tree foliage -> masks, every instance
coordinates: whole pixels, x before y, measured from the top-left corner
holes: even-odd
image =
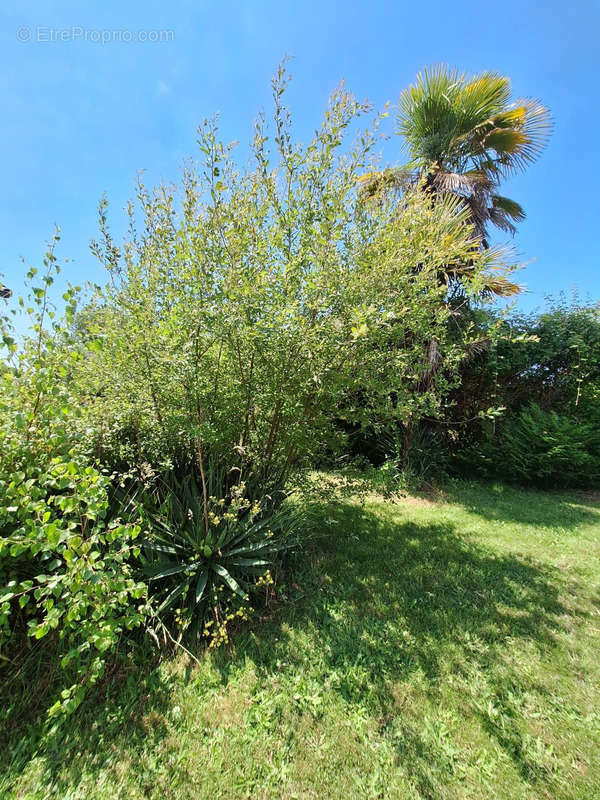
[[[433,203],[421,187],[370,204],[357,190],[358,177],[373,166],[377,122],[350,139],[367,107],[342,88],[334,93],[322,124],[306,147],[295,142],[284,98],[287,77],[282,67],[273,82],[274,112],[271,125],[258,117],[247,167],[235,163],[233,146],[221,143],[214,120],[199,127],[200,166],[186,165],[179,187],[146,188],[141,181],[128,211],[128,234],[118,245],[109,228],[106,199],[100,203],[99,237],[91,246],[107,270],[107,286],[96,288],[76,313],[77,290],[66,291],[64,318],[55,317],[48,299],[56,264],[52,245],[39,286],[33,269],[31,299],[20,301],[32,328],[20,346],[4,317],[1,336],[7,357],[0,373],[0,630],[4,647],[29,639],[52,640],[69,678],[52,711],[73,710],[99,675],[125,630],[148,623],[147,583],[152,597],[200,634],[210,605],[223,636],[223,617],[231,597],[250,592],[293,523],[276,507],[292,471],[343,445],[341,431],[330,423],[335,414],[351,426],[415,425],[422,416],[437,417],[445,396],[459,381],[461,363],[481,335],[468,318],[457,316],[439,279],[440,265],[463,264],[462,289],[467,298],[481,298],[495,255],[479,247],[468,208],[450,193]],[[115,503],[119,484],[143,495],[174,476],[173,486],[194,486],[193,499],[177,488],[150,513],[141,501],[139,518]],[[225,586],[230,594],[221,607],[213,598]]]
[[[185,170],[179,192],[164,185],[151,192],[140,184],[136,205],[130,206],[130,234],[122,246],[115,245],[107,226],[105,204],[101,206],[102,241],[94,246],[110,274],[110,284],[94,298],[82,346],[90,352],[69,375],[82,395],[83,428],[97,457],[115,463],[161,466],[193,462],[200,468],[207,455],[236,470],[236,476],[269,491],[284,484],[291,469],[332,446],[331,412],[337,408],[358,424],[372,415],[400,419],[435,413],[441,397],[454,380],[471,333],[467,327],[450,337],[445,290],[437,281],[438,264],[459,261],[472,263],[466,286],[468,293],[480,292],[489,259],[473,242],[466,210],[452,197],[432,206],[421,191],[410,192],[399,202],[390,197],[375,208],[357,196],[356,181],[369,162],[375,139],[372,128],[348,144],[346,132],[367,109],[343,89],[334,94],[323,124],[306,148],[293,143],[289,114],[282,102],[286,79],[282,70],[275,81],[273,131],[259,117],[252,146],[253,164],[244,170],[234,164],[231,148],[220,143],[214,123],[203,124],[198,134],[203,166]],[[444,368],[423,385],[431,365],[431,340],[444,355]],[[348,404],[345,399],[360,392],[362,403]]]

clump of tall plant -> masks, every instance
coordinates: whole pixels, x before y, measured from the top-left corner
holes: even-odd
[[[284,99],[287,77],[282,67],[273,82],[274,113],[271,127],[261,115],[256,122],[249,166],[240,168],[233,159],[233,146],[221,143],[215,122],[206,122],[199,130],[200,167],[187,166],[180,187],[160,186],[152,192],[140,183],[136,202],[129,207],[129,233],[122,244],[115,243],[108,228],[106,201],[100,207],[100,239],[92,247],[108,271],[109,284],[93,298],[79,331],[81,346],[90,354],[73,368],[69,378],[80,394],[83,411],[81,429],[100,461],[143,468],[205,471],[208,457],[244,482],[250,495],[270,492],[284,485],[292,469],[339,446],[340,435],[330,422],[335,411],[357,425],[393,420],[407,423],[424,413],[436,415],[441,399],[456,379],[458,367],[472,334],[468,324],[450,332],[447,288],[436,279],[441,264],[470,263],[464,282],[466,294],[481,295],[490,257],[474,243],[468,212],[456,198],[445,197],[433,206],[419,190],[371,204],[356,193],[358,177],[373,165],[378,121],[350,141],[349,133],[368,109],[342,87],[334,93],[320,128],[306,147],[295,142]]]
[[[193,645],[204,638],[212,647],[228,642],[232,626],[246,620],[254,610],[253,605],[274,583],[273,573],[278,566],[281,555],[290,548],[298,545],[300,534],[306,532],[306,515],[299,504],[289,499],[276,505],[270,497],[251,501],[247,496],[244,482],[235,483],[225,494],[221,494],[223,484],[216,469],[210,469],[210,485],[200,487],[191,475],[180,481],[174,478],[160,481],[151,492],[145,492],[141,499],[144,512],[149,520],[149,531],[142,548],[142,561],[153,604],[151,628],[166,639],[179,643],[183,640]]]

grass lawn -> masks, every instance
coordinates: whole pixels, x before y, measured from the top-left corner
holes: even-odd
[[[33,736],[13,732],[0,754],[0,797],[5,798],[155,798],[266,798],[418,798],[600,799],[600,505],[573,495],[547,494],[498,486],[455,483],[434,500],[409,496],[394,502],[372,493],[363,499],[333,495],[321,509],[322,527],[309,552],[288,577],[280,603],[264,608],[262,619],[240,633],[229,650],[203,656],[199,667],[181,657],[144,672],[122,669],[60,733],[36,749]]]

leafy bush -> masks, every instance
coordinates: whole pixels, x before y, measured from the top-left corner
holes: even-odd
[[[552,409],[578,416],[593,413],[600,402],[600,304],[582,305],[574,300],[570,305],[563,299],[553,303],[543,313],[525,314],[514,314],[502,323],[502,334],[496,346],[485,353],[471,366],[476,373],[483,368],[486,372],[489,392],[509,411],[516,411],[533,401],[546,410]]]
[[[584,420],[554,411],[545,411],[535,404],[531,404],[499,424],[496,436],[488,436],[480,446],[467,451],[463,456],[490,475],[520,482],[548,487],[596,486],[600,478],[600,426],[597,419]]]
[[[132,629],[143,622],[141,602],[146,590],[144,584],[134,578],[129,560],[138,549],[135,541],[140,532],[139,526],[119,523],[108,517],[108,479],[72,453],[67,457],[54,456],[42,467],[39,460],[22,462],[14,472],[3,464],[0,470],[0,645],[5,654],[23,633],[38,640],[54,631],[58,631],[58,651],[63,669],[78,680],[71,687],[65,687],[51,711],[72,710],[78,705],[87,689],[101,675],[106,657],[115,647],[123,631]]]
[[[559,301],[541,314],[515,314],[502,321],[498,340],[479,351],[463,365],[461,385],[454,392],[446,414],[446,428],[455,432],[455,438],[448,450],[457,471],[478,472],[482,469],[496,477],[510,477],[521,482],[552,486],[590,486],[597,477],[597,424],[600,405],[600,306]],[[495,320],[484,318],[479,322],[482,330]]]
[[[81,396],[81,430],[99,460],[118,467],[198,468],[209,457],[243,472],[249,493],[259,496],[283,486],[292,470],[336,447],[330,419],[336,410],[353,425],[367,424],[374,418],[386,421],[417,420],[422,413],[436,415],[441,396],[452,386],[471,332],[449,336],[446,289],[438,280],[440,264],[472,263],[464,282],[467,295],[480,292],[492,254],[479,252],[464,209],[448,198],[431,205],[425,192],[417,191],[369,204],[357,194],[358,178],[371,163],[375,136],[370,128],[352,144],[345,143],[347,131],[367,108],[342,89],[334,94],[324,122],[306,148],[293,142],[289,117],[282,100],[287,78],[282,71],[274,83],[274,155],[268,146],[271,133],[262,118],[258,119],[252,148],[254,166],[241,171],[211,122],[199,131],[203,168],[185,170],[180,193],[163,186],[152,192],[140,185],[136,204],[131,205],[130,234],[119,247],[108,232],[105,202],[101,207],[101,237],[94,249],[109,272],[111,284],[92,299],[76,331],[87,357],[78,361],[68,377]],[[435,339],[445,363],[422,387],[430,365],[429,343]],[[346,402],[360,393],[361,403]]]
[[[0,646],[2,650],[3,686],[11,687],[10,675],[19,673],[21,663],[14,657],[23,638],[48,641],[65,674],[55,681],[61,691],[50,712],[72,711],[81,701],[88,687],[100,677],[106,660],[124,631],[142,623],[145,585],[134,578],[129,558],[136,553],[140,527],[135,522],[124,524],[111,516],[109,509],[109,479],[90,464],[73,435],[72,422],[77,413],[64,381],[57,380],[55,353],[56,340],[43,329],[49,310],[47,294],[54,268],[53,251],[46,258],[47,271],[41,285],[32,289],[34,335],[18,352],[7,318],[2,319],[3,340],[11,358],[0,373]],[[67,292],[67,319],[73,312],[73,292]]]
[[[542,408],[581,417],[595,413],[600,403],[600,304],[583,305],[574,300],[570,304],[563,299],[551,304],[549,309],[537,315],[518,315],[511,322],[511,337],[502,342],[499,354],[499,379],[505,407],[514,410],[533,401]]]

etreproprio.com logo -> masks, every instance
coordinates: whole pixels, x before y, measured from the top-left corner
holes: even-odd
[[[80,41],[103,45],[111,43],[162,43],[174,41],[174,31],[163,29],[96,29],[74,26],[63,28],[48,26],[38,26],[32,27],[24,25],[17,28],[16,37],[19,42],[55,43]]]

